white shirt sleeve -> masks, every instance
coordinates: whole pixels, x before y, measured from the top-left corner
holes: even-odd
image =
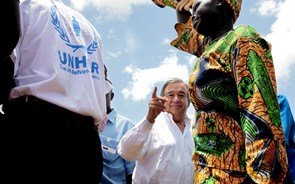
[[[151,140],[150,135],[151,129],[152,131],[153,124],[144,118],[143,120],[138,123],[131,129],[127,132],[125,134],[120,141],[117,148],[118,152],[118,154],[122,157],[127,160],[138,160],[142,158],[146,151],[150,140]]]

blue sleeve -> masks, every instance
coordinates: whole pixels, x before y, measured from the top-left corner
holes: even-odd
[[[132,173],[133,173],[135,166],[135,161],[131,161],[125,160],[126,174],[128,175]]]
[[[293,181],[295,184],[295,124],[291,109],[289,103],[287,99],[284,95],[278,95],[278,100],[280,108],[280,112],[283,130],[284,131],[285,139],[287,147],[288,162],[289,166],[289,171],[292,177],[293,177]]]

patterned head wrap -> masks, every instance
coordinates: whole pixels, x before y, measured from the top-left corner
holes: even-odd
[[[242,0],[226,0],[226,1],[230,6],[234,13],[234,22],[236,22],[236,21],[239,16],[241,10]]]

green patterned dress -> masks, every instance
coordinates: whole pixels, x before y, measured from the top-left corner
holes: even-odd
[[[178,23],[175,27],[179,37],[171,42],[174,47],[197,56],[198,58],[191,71],[189,79],[189,90],[192,103],[196,111],[196,120],[193,135],[195,143],[195,149],[193,155],[193,161],[195,165],[195,183],[257,183],[261,184],[268,183],[283,183],[287,172],[287,159],[277,97],[275,73],[271,52],[271,45],[250,26],[241,25],[232,30],[222,38],[209,44],[206,39],[192,28],[191,19],[186,24]]]

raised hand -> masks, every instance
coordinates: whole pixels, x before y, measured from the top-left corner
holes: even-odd
[[[175,9],[178,11],[184,11],[182,10],[189,11],[190,11],[191,7],[192,9],[192,5],[194,1],[195,0],[180,0],[177,4]]]
[[[180,0],[152,0],[152,2],[156,4],[158,6],[162,8],[166,7],[167,6],[172,8],[175,9],[179,1]]]
[[[164,105],[167,100],[163,97],[159,96],[157,96],[157,87],[155,87],[153,91],[151,100],[149,102],[149,108],[148,113],[146,117],[146,118],[150,123],[154,123],[154,122],[156,118],[161,112],[165,111],[165,105]]]

